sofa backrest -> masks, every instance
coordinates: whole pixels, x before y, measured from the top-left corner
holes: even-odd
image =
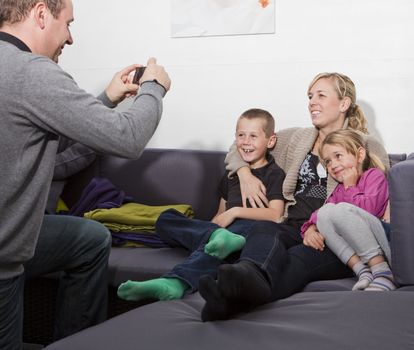
[[[193,207],[196,218],[209,220],[216,214],[219,201],[219,195],[217,186],[224,172],[224,161],[225,153],[216,151],[159,149],[147,149],[138,160],[132,162],[113,157],[106,157],[101,160],[100,175],[111,180],[113,184],[135,198],[137,202],[152,205],[189,204]]]
[[[211,219],[216,213],[219,201],[218,184],[225,171],[224,158],[226,153],[218,151],[161,149],[146,149],[138,160],[129,160],[111,156],[100,157],[89,167],[69,180],[64,192],[64,199],[69,204],[73,204],[79,197],[82,190],[93,176],[108,178],[119,190],[123,190],[127,195],[131,196],[139,203],[150,205],[188,204],[194,208],[196,218],[207,220]]]
[[[89,167],[69,178],[64,190],[63,197],[67,204],[72,205],[77,201],[85,187],[93,177],[103,177],[109,179],[118,189],[122,190],[128,195],[133,197],[137,202],[150,205],[190,204],[195,211],[196,218],[208,220],[215,214],[218,206],[219,196],[217,189],[218,184],[225,170],[224,160],[226,153],[222,151],[218,151],[163,149],[145,149],[140,159],[130,160],[112,156],[100,156]],[[393,165],[405,159],[406,154],[390,154],[390,163]]]
[[[403,153],[399,154],[389,154],[389,156],[390,166],[392,167],[396,164],[407,159],[407,154]]]

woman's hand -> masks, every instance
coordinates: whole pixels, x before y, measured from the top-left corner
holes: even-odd
[[[268,207],[269,202],[266,196],[266,188],[263,184],[258,178],[253,175],[248,167],[241,167],[237,172],[239,179],[242,198],[243,207],[247,207],[247,199],[252,207],[255,208],[259,207],[261,208]]]
[[[317,229],[316,225],[312,225],[304,232],[303,243],[306,247],[307,246],[311,247],[317,250],[323,251],[325,247],[324,238]]]

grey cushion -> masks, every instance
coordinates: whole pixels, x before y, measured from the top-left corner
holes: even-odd
[[[311,350],[374,349],[412,349],[414,342],[414,314],[409,306],[414,304],[414,292],[316,292],[314,293],[299,293],[289,298],[265,305],[250,313],[241,315],[230,321],[225,321],[202,323],[199,316],[203,301],[197,293],[183,300],[153,303],[136,309],[48,346],[47,350],[132,349],[158,350],[167,348],[170,350],[225,350],[233,349],[242,350],[307,349]]]
[[[112,247],[108,264],[109,284],[115,287],[129,279],[139,281],[156,278],[171,270],[171,268],[185,259],[188,255],[186,250],[178,248],[122,248]]]
[[[414,205],[414,159],[410,159],[399,163],[392,167],[389,174],[390,192],[391,214],[391,239],[392,267],[394,274],[398,283],[403,284],[414,284],[414,253],[413,255],[414,239],[413,211]]]
[[[114,185],[129,195],[134,197],[137,202],[150,205],[188,204],[192,206],[197,218],[209,220],[213,217],[217,210],[219,201],[218,184],[224,172],[224,152],[214,151],[149,149],[145,151],[138,160],[128,160],[115,157],[102,157],[99,167],[99,175],[110,180]]]
[[[307,292],[311,292],[334,291],[351,291],[353,286],[357,280],[356,278],[345,278],[343,279],[329,280],[315,281],[310,283],[305,286],[304,291]]]
[[[400,154],[389,154],[389,158],[390,164],[391,167],[398,163],[398,162],[403,161],[407,159],[407,155],[404,153]]]

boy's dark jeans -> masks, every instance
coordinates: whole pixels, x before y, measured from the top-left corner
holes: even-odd
[[[236,220],[226,228],[232,232],[246,237],[246,244],[242,251],[231,255],[223,261],[204,253],[204,246],[208,241],[212,232],[221,227],[211,222],[189,218],[172,209],[161,214],[156,225],[156,231],[165,242],[173,247],[183,247],[192,252],[184,262],[175,266],[171,271],[162,277],[178,277],[190,285],[190,291],[198,290],[198,282],[201,276],[209,275],[216,279],[218,267],[223,263],[234,263],[238,258],[250,260],[260,267],[269,275],[274,275],[273,271],[278,265],[278,248],[280,244],[290,247],[301,242],[300,237],[295,229],[287,225],[279,225],[272,222],[263,222],[251,220]],[[255,230],[251,227],[259,228],[261,223],[265,225],[265,230]],[[276,227],[280,226],[282,228],[278,234]]]

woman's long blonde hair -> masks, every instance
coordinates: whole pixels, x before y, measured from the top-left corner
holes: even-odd
[[[355,86],[351,79],[345,75],[339,73],[333,72],[326,73],[321,73],[316,76],[309,85],[308,92],[317,81],[323,78],[333,81],[340,101],[346,97],[350,98],[351,103],[346,113],[346,118],[348,118],[348,127],[355,130],[358,130],[368,135],[367,121],[362,110],[356,103],[356,91]]]
[[[365,159],[363,160],[362,167],[362,171],[365,171],[371,168],[377,168],[386,173],[386,169],[384,165],[378,156],[369,152],[366,146],[362,135],[355,131],[351,129],[343,129],[329,133],[321,143],[319,149],[319,154],[322,155],[322,150],[325,145],[339,145],[345,148],[347,152],[357,157],[358,155],[358,150],[361,148],[365,149],[366,153]]]

